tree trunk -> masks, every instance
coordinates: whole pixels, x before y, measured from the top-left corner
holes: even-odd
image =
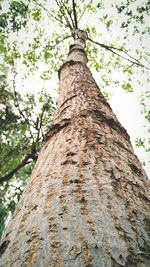
[[[16,211],[7,229],[1,245],[1,267],[80,267],[84,266],[105,267],[117,267],[121,266],[132,267],[150,267],[150,242],[149,238],[150,228],[150,211],[148,191],[149,181],[139,161],[133,151],[127,132],[120,124],[102,95],[92,76],[90,71],[86,65],[87,59],[83,48],[86,37],[85,33],[78,31],[75,37],[75,44],[71,46],[69,56],[59,71],[60,79],[60,93],[58,105],[53,127],[47,135],[35,167]]]

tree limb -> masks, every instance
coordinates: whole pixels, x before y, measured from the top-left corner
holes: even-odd
[[[34,143],[34,137],[30,128],[30,122],[29,120],[24,114],[20,108],[20,106],[18,100],[16,89],[16,85],[15,81],[16,77],[17,74],[14,65],[13,68],[13,73],[14,75],[13,80],[13,84],[14,98],[14,104],[15,106],[18,110],[23,119],[24,119],[29,126],[29,131],[31,136],[33,140]]]
[[[58,41],[53,45],[49,45],[50,48],[54,48],[59,44],[65,40],[71,37],[71,35],[68,35]],[[46,44],[46,46],[45,49],[47,46]]]
[[[74,29],[75,27],[75,25],[71,14],[72,14],[73,11],[70,11],[67,9],[69,17],[70,17],[73,27]]]
[[[65,7],[65,9],[66,9],[72,23],[72,29],[76,28],[75,27],[75,23],[72,17],[72,14],[73,10],[69,10],[65,4],[63,0],[62,2]]]
[[[31,150],[19,164],[12,170],[5,175],[1,177],[0,178],[0,184],[2,183],[10,180],[16,172],[20,170],[21,168],[30,163],[29,160],[30,159],[34,160],[35,162],[37,159],[37,154],[35,146],[35,144],[34,142],[31,146]]]
[[[32,157],[31,156],[30,152],[22,161],[21,163],[20,163],[12,170],[5,175],[1,177],[0,178],[0,184],[4,182],[9,181],[16,172],[26,165],[30,163],[29,162],[28,160]]]
[[[72,0],[72,4],[74,17],[75,27],[75,29],[78,29],[78,24],[77,17],[76,8],[76,4],[74,0]]]
[[[61,10],[62,6],[64,8],[64,12],[65,14],[65,10],[66,10],[68,14],[71,19],[72,25],[71,25],[69,20],[66,14],[64,17],[64,19],[65,19],[67,24],[71,31],[73,29],[74,25],[72,20],[72,16],[71,18],[70,15],[69,11],[67,7],[63,1],[59,1],[61,2],[60,4],[58,0],[55,0],[55,1],[57,5],[60,9],[60,11],[62,14]],[[63,13],[62,15],[64,15]]]
[[[120,48],[115,48],[117,47],[110,46],[100,43],[96,41],[94,41],[88,37],[88,40],[97,45],[102,46],[100,47],[104,48],[114,54],[128,61],[134,65],[135,65],[145,68],[149,70],[149,68],[145,66],[137,59],[131,56],[124,50]],[[119,52],[123,53],[128,57],[126,57],[124,56],[119,53],[118,53]],[[117,51],[119,51],[117,52],[116,51]]]

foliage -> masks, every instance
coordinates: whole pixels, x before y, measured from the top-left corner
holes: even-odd
[[[130,27],[128,26],[133,27],[134,31],[133,30],[133,34],[136,34],[140,32],[140,30],[142,29],[141,33],[143,34],[148,33],[149,35],[150,31],[150,27],[147,25],[146,24],[146,19],[148,14],[149,16],[150,6],[150,1],[139,1],[132,0],[128,0],[124,1],[116,6],[118,11],[118,13],[123,13],[125,18],[126,19],[122,22],[121,27],[126,29],[126,33]],[[141,27],[142,26],[144,27]]]
[[[38,155],[39,149],[44,136],[50,127],[54,109],[54,104],[50,95],[43,91],[42,91],[37,95],[37,99],[33,94],[28,94],[22,97],[15,89],[11,90],[8,85],[6,79],[6,74],[2,65],[1,67],[2,72],[1,76],[0,91],[1,96],[0,105],[0,148],[1,152],[0,157],[0,204],[1,202],[0,209],[1,218],[0,227],[1,233],[4,227],[4,222],[9,213],[14,211],[16,205],[22,193]]]
[[[145,92],[145,93],[141,95],[141,97],[140,102],[142,107],[142,111],[140,112],[142,112],[144,116],[146,121],[147,121],[148,125],[150,124],[150,92],[148,91]],[[150,152],[150,128],[147,129],[148,134],[148,138],[144,138],[138,137],[136,140],[136,146],[140,148],[145,148],[143,149],[147,152]]]

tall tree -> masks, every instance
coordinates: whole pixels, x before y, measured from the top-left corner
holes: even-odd
[[[75,6],[73,0],[74,23],[72,33],[75,42],[70,46],[69,55],[59,71],[60,85],[60,92],[57,110],[55,116],[52,129],[47,134],[35,167],[21,200],[7,229],[1,245],[1,267],[8,266],[15,266],[19,267],[26,266],[107,266],[133,266],[142,267],[150,265],[150,254],[149,225],[150,219],[148,190],[150,183],[139,161],[134,153],[126,130],[122,127],[98,88],[87,65],[87,58],[84,48],[87,37],[87,33],[78,29]]]

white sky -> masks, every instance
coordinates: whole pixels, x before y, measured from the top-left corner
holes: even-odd
[[[125,128],[127,131],[129,135],[136,155],[137,155],[141,162],[145,161],[146,162],[147,162],[146,166],[143,166],[143,167],[150,178],[150,170],[148,162],[150,159],[148,152],[146,152],[141,148],[137,148],[135,145],[135,141],[137,137],[141,137],[144,138],[148,137],[148,134],[146,128],[144,126],[146,123],[144,118],[140,111],[139,102],[139,94],[136,92],[130,93],[126,93],[122,90],[120,90],[110,98],[110,103],[113,109],[113,110],[116,114],[118,119]]]

